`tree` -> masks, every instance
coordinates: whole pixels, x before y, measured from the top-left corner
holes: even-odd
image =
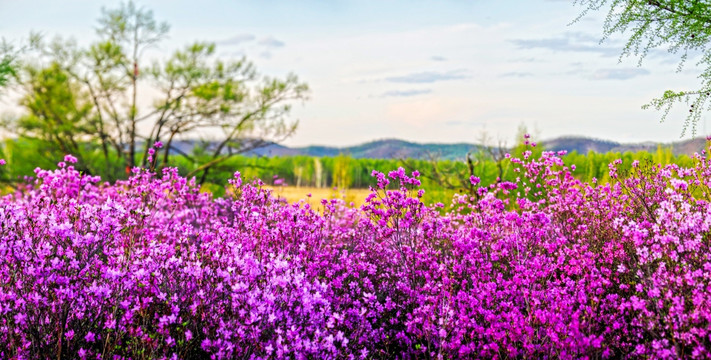
[[[340,190],[346,190],[351,186],[352,182],[351,168],[352,166],[352,159],[350,155],[341,153],[334,158],[333,169],[333,176],[332,185],[336,187]]]
[[[0,49],[0,87],[4,87],[8,82],[11,76],[15,74],[14,62],[14,58],[9,52],[4,49]]]
[[[128,167],[147,163],[149,147],[160,141],[164,143],[162,160],[164,165],[169,162],[169,155],[180,150],[172,145],[175,139],[186,134],[195,134],[198,129],[203,133],[220,134],[217,141],[207,142],[204,147],[209,156],[197,157],[183,154],[194,162],[198,169],[189,175],[202,174],[201,183],[210,169],[236,154],[283,139],[293,133],[297,123],[287,118],[293,101],[305,99],[309,88],[291,73],[284,80],[261,76],[246,59],[222,60],[215,57],[215,43],[200,42],[187,45],[165,60],[146,64],[144,60],[146,50],[160,43],[167,36],[169,25],[155,21],[152,13],[130,2],[115,9],[102,11],[97,30],[98,40],[86,48],[81,48],[73,41],[58,40],[38,45],[38,54],[22,68],[18,80],[24,93],[22,104],[29,114],[12,125],[26,135],[50,139],[58,147],[65,146],[50,134],[56,122],[75,123],[80,141],[98,145],[108,167],[111,158],[118,157],[120,163]],[[37,81],[35,73],[55,73],[64,79],[55,85],[64,87],[59,90],[67,100],[78,101],[76,111],[69,106],[70,113],[47,117],[41,113],[42,108],[27,106],[33,102],[48,104],[59,103],[47,98],[50,94],[30,85]],[[160,92],[149,109],[140,108],[138,102],[148,86]]]
[[[401,158],[401,163],[409,170],[420,170],[422,178],[430,180],[440,188],[457,191],[475,197],[477,185],[472,182],[473,177],[479,178],[485,185],[489,185],[485,178],[491,178],[490,183],[499,183],[504,180],[509,165],[506,156],[509,150],[501,140],[494,146],[492,140],[486,131],[482,131],[479,135],[478,141],[479,145],[467,152],[463,160],[451,161],[443,161],[437,153],[426,153],[425,161]],[[521,126],[517,137],[522,140],[525,127]]]
[[[86,140],[91,131],[87,122],[87,115],[92,111],[92,105],[89,101],[78,89],[78,83],[72,80],[68,73],[62,70],[58,64],[54,63],[45,68],[37,68],[28,66],[24,69],[29,76],[23,84],[26,88],[27,94],[21,101],[21,105],[28,110],[28,114],[19,118],[17,124],[23,135],[39,139],[57,146],[61,152],[81,156],[83,152],[81,146],[82,140]]]
[[[683,137],[691,124],[693,136],[704,109],[709,107],[708,101],[711,96],[711,52],[708,44],[711,39],[711,2],[699,0],[575,0],[574,4],[586,7],[574,22],[579,20],[589,12],[609,8],[604,25],[603,41],[615,33],[630,33],[620,57],[633,55],[638,57],[640,66],[650,50],[668,45],[668,51],[673,54],[682,53],[677,71],[681,71],[690,53],[698,51],[703,55],[696,65],[703,67],[703,71],[699,76],[702,85],[697,89],[680,91],[667,90],[660,97],[643,106],[644,109],[652,107],[658,110],[664,110],[662,120],[666,119],[671,109],[675,104],[683,102],[689,106],[689,113],[685,120],[682,135]]]
[[[3,38],[0,42],[0,88],[7,86],[11,80],[13,78],[17,75],[18,57],[22,52],[26,50],[26,46],[18,49]],[[31,34],[30,41],[37,38],[37,34]]]

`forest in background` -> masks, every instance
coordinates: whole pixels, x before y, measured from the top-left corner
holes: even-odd
[[[411,172],[416,170],[421,173],[422,187],[428,191],[428,200],[449,203],[454,193],[470,193],[473,188],[469,180],[470,176],[479,177],[483,185],[515,180],[520,175],[513,171],[514,166],[506,157],[506,152],[515,157],[521,157],[526,148],[526,140],[521,133],[519,144],[511,149],[497,148],[483,148],[470,152],[467,159],[457,160],[438,159],[435,154],[429,159],[384,159],[354,158],[345,153],[330,157],[296,156],[257,156],[235,155],[213,168],[202,184],[203,190],[212,192],[216,196],[223,196],[225,186],[235,171],[239,171],[245,180],[261,179],[266,185],[347,189],[366,189],[376,183],[371,175],[373,171],[386,172],[402,167]],[[575,151],[562,156],[566,164],[575,165],[574,176],[581,181],[590,182],[594,179],[603,184],[609,181],[609,164],[617,159],[623,159],[622,171],[635,160],[652,164],[691,166],[694,160],[686,155],[675,155],[670,147],[663,147],[659,145],[656,151],[618,152],[601,153],[592,151],[582,154]],[[0,147],[0,157],[5,159],[9,165],[0,169],[0,180],[6,184],[5,192],[34,175],[34,168],[53,168],[61,156],[50,145],[34,139],[5,139]],[[181,175],[193,174],[208,155],[196,151],[189,155],[173,155],[156,159],[154,166],[158,169],[176,166]],[[98,174],[104,179],[123,179],[128,177],[128,168],[108,167],[103,163],[104,157],[98,150],[84,152],[83,162],[74,165],[78,170],[91,173],[87,169],[112,169],[112,174]],[[539,155],[545,148],[538,146],[534,148],[534,156]]]

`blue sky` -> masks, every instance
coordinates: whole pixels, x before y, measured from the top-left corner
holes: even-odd
[[[380,0],[243,1],[231,0],[159,0],[136,2],[153,11],[157,19],[171,24],[170,36],[151,56],[165,56],[190,41],[215,41],[218,45],[218,53],[225,57],[247,56],[263,74],[282,76],[292,71],[311,86],[311,99],[294,107],[292,115],[300,124],[296,134],[285,143],[289,145],[352,145],[371,140],[394,137],[417,142],[478,142],[484,133],[493,141],[511,142],[519,126],[523,124],[541,140],[569,134],[629,142],[652,141],[670,142],[681,138],[685,109],[673,110],[666,122],[660,124],[661,112],[640,109],[643,104],[669,90],[695,89],[699,84],[693,60],[681,73],[676,73],[677,57],[661,50],[652,52],[640,68],[635,57],[618,61],[624,38],[616,36],[600,45],[604,13],[592,13],[571,26],[567,25],[583,10],[568,0]],[[80,43],[90,43],[101,7],[116,7],[117,1],[59,0],[28,1],[0,0],[0,36],[10,40],[24,38],[30,30],[40,31],[50,37],[57,34],[75,37]],[[699,124],[699,135],[703,135],[705,124]]]

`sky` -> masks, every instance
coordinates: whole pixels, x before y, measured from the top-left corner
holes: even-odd
[[[385,138],[397,138],[410,141],[447,143],[491,141],[511,144],[520,126],[524,126],[539,140],[575,135],[625,142],[669,142],[692,137],[689,131],[681,137],[686,111],[682,106],[672,111],[666,121],[660,124],[662,113],[652,109],[643,111],[640,107],[667,90],[693,90],[700,85],[694,60],[677,73],[678,55],[655,50],[639,67],[637,58],[619,58],[625,38],[617,35],[600,44],[605,12],[591,13],[575,23],[571,22],[584,10],[569,0],[155,0],[136,3],[153,11],[156,19],[171,24],[170,36],[153,51],[153,57],[164,57],[193,41],[215,41],[220,57],[237,59],[245,55],[263,75],[282,77],[292,72],[311,87],[309,100],[295,105],[290,116],[300,122],[296,133],[284,143],[290,146],[319,145],[348,146]],[[0,0],[0,37],[19,43],[32,30],[48,36],[74,37],[82,45],[95,39],[94,29],[102,8],[116,8],[118,1],[76,0]],[[706,133],[705,117],[696,136]],[[9,104],[0,102],[0,111]]]

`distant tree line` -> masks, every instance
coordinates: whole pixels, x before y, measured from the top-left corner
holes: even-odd
[[[220,171],[215,171],[209,178],[211,183],[222,184],[235,170],[239,170],[245,178],[260,178],[269,185],[275,175],[291,186],[330,187],[347,188],[367,188],[374,183],[370,173],[374,170],[386,172],[402,167],[410,171],[419,170],[424,188],[443,188],[465,193],[469,192],[469,177],[471,173],[467,161],[445,160],[433,161],[425,159],[355,159],[343,154],[335,157],[287,156],[281,157],[250,157],[241,155],[229,160]],[[656,152],[617,152],[601,153],[591,152],[584,154],[573,152],[562,157],[566,164],[576,164],[574,175],[581,180],[590,181],[594,178],[600,183],[609,182],[609,171],[608,164],[617,159],[623,159],[623,169],[635,160],[657,164],[675,163],[680,165],[689,166],[694,162],[688,155],[675,156],[670,148],[659,147]],[[513,166],[506,158],[500,161],[490,158],[482,157],[473,165],[473,175],[479,177],[483,185],[513,180],[518,176],[513,171]],[[184,158],[175,162],[183,165],[187,173],[190,166]],[[431,176],[436,172],[441,173],[440,177]]]
[[[236,170],[240,171],[244,179],[259,179],[272,186],[277,178],[286,185],[304,187],[367,188],[373,185],[372,171],[387,172],[404,166],[409,172],[418,170],[421,174],[422,187],[428,190],[441,192],[443,200],[455,193],[472,194],[469,177],[473,175],[480,179],[482,186],[504,181],[513,181],[521,174],[514,173],[512,163],[502,156],[491,155],[500,148],[485,149],[470,154],[470,160],[404,159],[357,159],[345,154],[333,157],[290,156],[274,157],[264,157],[236,155],[215,166],[205,178],[204,187],[218,195],[223,193],[226,182]],[[609,181],[609,171],[608,164],[617,159],[622,159],[621,172],[635,160],[645,163],[656,164],[675,163],[684,166],[692,166],[693,159],[685,155],[674,156],[671,148],[659,147],[655,152],[614,152],[602,153],[590,152],[583,154],[572,152],[562,157],[567,165],[576,164],[573,175],[579,179],[588,182],[594,179],[603,184]],[[57,160],[51,151],[44,149],[41,141],[29,139],[6,139],[0,147],[0,157],[5,158],[9,165],[0,169],[0,179],[6,182],[16,182],[26,176],[32,176],[35,167],[52,168]],[[198,154],[193,156],[171,155],[167,162],[177,167],[182,175],[194,174],[209,154],[203,155]],[[522,143],[509,150],[513,157],[520,157],[527,149]],[[92,168],[100,168],[104,159],[100,156],[86,158]],[[539,156],[544,149],[536,147],[533,156]]]

